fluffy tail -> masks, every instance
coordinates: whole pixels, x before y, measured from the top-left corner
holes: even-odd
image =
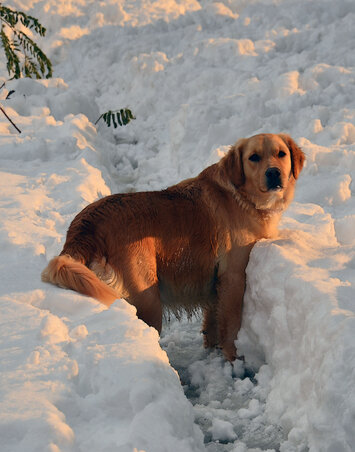
[[[110,287],[98,278],[95,273],[80,262],[75,260],[68,255],[62,255],[54,258],[50,261],[48,265],[43,271],[41,275],[42,281],[51,283],[63,288],[72,289],[80,293],[94,298],[106,305],[109,306],[119,297],[115,290]]]

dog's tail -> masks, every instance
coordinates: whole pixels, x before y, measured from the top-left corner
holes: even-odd
[[[99,279],[93,271],[92,271],[82,263],[74,259],[68,255],[61,255],[52,259],[43,271],[41,275],[42,281],[51,283],[63,288],[72,289],[80,293],[94,298],[106,305],[109,306],[119,297],[115,290]]]

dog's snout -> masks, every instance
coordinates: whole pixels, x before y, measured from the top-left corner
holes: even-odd
[[[276,167],[270,167],[272,168],[268,168],[266,172],[265,172],[267,189],[270,190],[275,190],[281,188],[282,188],[281,177],[281,171]]]

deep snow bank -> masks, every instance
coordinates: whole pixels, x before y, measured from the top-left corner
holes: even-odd
[[[294,204],[291,209],[292,221],[288,219],[284,222],[291,230],[283,230],[279,239],[272,242],[262,241],[253,249],[248,268],[248,286],[245,298],[245,311],[243,328],[238,341],[248,363],[254,364],[257,369],[266,362],[267,366],[261,367],[257,377],[259,384],[267,389],[266,413],[288,432],[288,439],[280,448],[284,451],[297,450],[301,447],[319,451],[349,451],[355,443],[354,419],[355,415],[354,399],[355,395],[353,382],[355,365],[355,351],[352,345],[355,323],[353,311],[346,308],[350,301],[342,295],[342,289],[349,288],[350,283],[333,275],[331,263],[340,271],[348,257],[337,247],[332,220],[319,207],[311,204]],[[307,232],[300,230],[297,219],[301,219],[303,224],[310,226]],[[329,250],[325,254],[324,247]]]
[[[3,451],[78,450],[94,451],[109,450],[132,451],[135,447],[143,450],[166,451],[172,449],[183,452],[190,450],[202,450],[202,435],[193,422],[192,408],[184,397],[178,377],[170,366],[166,354],[159,348],[157,333],[136,318],[134,309],[123,301],[118,302],[109,311],[97,303],[74,294],[62,293],[47,295],[42,289],[31,292],[13,294],[1,297],[2,372],[1,377],[1,434]]]
[[[24,133],[18,136],[6,120],[1,118],[0,279],[2,399],[0,430],[3,450],[104,450],[191,451],[204,449],[201,433],[193,423],[193,414],[205,435],[207,451],[281,450],[286,451],[338,452],[354,450],[354,320],[355,205],[354,196],[355,159],[354,110],[354,3],[350,1],[221,1],[70,1],[13,1],[6,3],[26,10],[47,25],[48,35],[41,43],[55,64],[55,79],[47,81],[22,80],[9,82],[1,94],[5,98],[7,88],[17,92],[3,105]],[[297,187],[296,202],[284,217],[279,239],[261,242],[254,248],[249,264],[244,323],[238,343],[246,358],[247,373],[238,362],[232,370],[217,354],[202,351],[198,322],[171,322],[161,342],[187,383],[184,389],[195,405],[193,409],[182,393],[178,378],[158,345],[158,336],[135,318],[134,310],[121,300],[110,311],[84,297],[39,283],[39,275],[48,260],[60,250],[69,221],[84,205],[113,191],[158,189],[193,175],[215,160],[235,140],[259,132],[288,132],[302,145],[308,160]],[[93,124],[101,112],[129,105],[138,118],[127,128],[114,131]],[[254,380],[247,371],[252,366],[257,372]],[[197,354],[193,338],[199,339]],[[7,72],[1,60],[2,75]]]

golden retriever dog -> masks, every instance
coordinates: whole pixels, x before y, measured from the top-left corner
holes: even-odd
[[[203,310],[204,347],[220,346],[227,360],[233,361],[237,356],[234,342],[241,326],[243,298],[245,286],[245,271],[251,249],[258,239],[273,237],[282,213],[293,198],[295,183],[303,166],[305,155],[288,135],[260,134],[247,139],[240,139],[219,162],[207,168],[194,178],[188,179],[161,191],[116,194],[100,199],[84,208],[72,221],[61,254],[50,261],[42,276],[42,280],[93,297],[107,305],[122,297],[136,307],[138,317],[161,332],[163,307],[178,313],[185,310],[191,313],[199,307]]]

